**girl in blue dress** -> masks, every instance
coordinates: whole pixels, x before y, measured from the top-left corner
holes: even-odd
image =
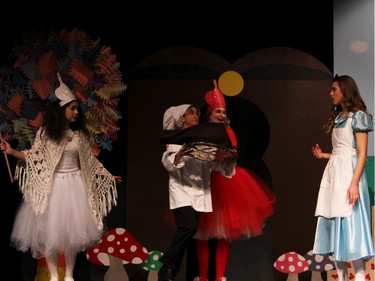
[[[339,281],[348,281],[347,261],[353,262],[355,273],[355,281],[365,281],[365,260],[370,258],[375,254],[371,236],[371,221],[369,192],[367,180],[364,168],[367,158],[368,132],[373,130],[372,116],[367,111],[366,106],[360,95],[358,88],[352,77],[346,75],[340,76],[335,75],[330,93],[333,104],[330,118],[325,126],[331,135],[333,149],[331,153],[323,153],[318,144],[312,146],[312,154],[319,159],[329,159],[323,174],[320,186],[315,214],[318,218],[313,250],[314,254],[325,255],[332,254],[336,265]]]

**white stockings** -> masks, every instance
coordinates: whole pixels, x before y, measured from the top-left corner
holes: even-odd
[[[65,268],[65,281],[74,281],[73,276],[74,267],[75,265],[77,252],[74,249],[64,250]],[[58,261],[59,255],[57,254],[52,254],[54,255],[46,256],[46,260],[47,264],[50,274],[50,281],[58,281]]]
[[[46,260],[49,272],[50,272],[50,280],[53,281],[58,281],[58,254],[52,254],[54,255],[46,256]]]
[[[365,261],[363,259],[359,259],[354,261],[353,262],[355,273],[355,281],[366,281]]]
[[[359,259],[354,261],[353,262],[355,274],[355,281],[366,281],[365,274],[366,276],[365,267],[365,263],[363,259]],[[347,262],[343,262],[335,261],[336,270],[338,275],[338,281],[348,281],[348,275]]]
[[[75,250],[71,249],[64,251],[65,263],[65,277],[70,277],[65,279],[69,280],[73,280],[73,273],[76,260],[76,256],[77,254]],[[70,278],[72,279],[69,279]]]

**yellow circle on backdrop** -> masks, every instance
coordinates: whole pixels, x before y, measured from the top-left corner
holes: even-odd
[[[237,95],[243,90],[244,86],[244,81],[242,77],[238,72],[234,71],[226,71],[219,77],[218,82],[218,86],[221,92],[225,95],[229,96],[233,96]]]

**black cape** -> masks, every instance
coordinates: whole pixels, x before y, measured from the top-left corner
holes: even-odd
[[[181,130],[162,130],[159,139],[161,144],[179,144],[181,145],[191,143],[202,142],[209,143],[230,148],[232,148],[231,142],[227,133],[225,125],[221,123],[204,123]]]

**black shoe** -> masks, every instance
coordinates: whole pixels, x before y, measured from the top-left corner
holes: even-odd
[[[173,274],[173,270],[170,268],[164,265],[160,268],[160,269],[158,273],[158,281],[173,281],[174,276]]]

